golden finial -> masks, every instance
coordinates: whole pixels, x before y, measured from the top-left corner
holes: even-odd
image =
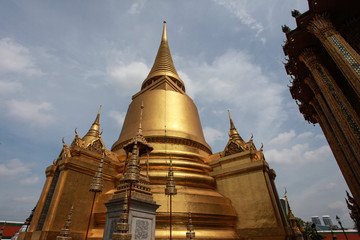
[[[170,164],[169,168],[167,181],[165,190],[165,194],[168,195],[176,195],[177,193],[177,191],[174,176],[173,168],[172,163],[172,159],[170,155]]]
[[[87,133],[83,138],[83,140],[85,144],[85,146],[88,146],[90,144],[99,137],[99,133],[100,123],[99,123],[101,108],[101,104],[98,113],[94,122]]]
[[[229,137],[234,140],[239,140],[243,143],[244,143],[243,139],[242,139],[237,130],[233,122],[230,111],[229,109],[228,112],[230,122],[230,126]]]
[[[74,132],[75,130],[75,135],[78,139],[79,137],[79,136],[77,132],[77,128],[75,128]]]
[[[96,172],[93,179],[92,183],[91,183],[89,191],[92,192],[102,192],[103,184],[103,177],[102,179],[103,173],[103,165],[105,154],[104,150],[103,152],[103,155],[101,159],[100,163]]]
[[[165,20],[163,21],[164,25],[163,28],[162,41],[167,42],[167,38],[166,25],[166,21]]]
[[[233,123],[230,111],[229,109],[228,112],[230,123],[230,130],[235,129],[236,129]]]
[[[99,123],[99,121],[101,110],[102,105],[100,105],[99,110],[95,121],[98,125]]]
[[[66,222],[65,220],[64,227],[61,229],[60,234],[60,235],[56,237],[56,240],[71,240],[72,238],[71,236],[70,238],[71,231],[70,226],[72,221],[73,205],[70,210]]]

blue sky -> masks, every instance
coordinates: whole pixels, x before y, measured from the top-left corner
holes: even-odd
[[[348,214],[344,199],[347,187],[320,128],[305,122],[288,90],[290,77],[286,75],[283,63],[285,58],[281,46],[285,38],[281,30],[283,23],[295,28],[295,19],[291,17],[291,9],[298,9],[301,13],[308,9],[307,0],[279,0],[149,1],[145,0],[125,1],[68,1],[25,1],[0,1],[0,112],[0,179],[1,183],[0,213],[3,220],[24,221],[36,203],[45,180],[45,170],[60,153],[62,136],[68,144],[73,140],[75,127],[80,135],[84,135],[95,118],[98,108],[102,104],[101,127],[104,132],[102,136],[108,150],[118,138],[131,96],[139,90],[153,63],[160,42],[163,20],[167,21],[168,39],[175,66],[187,89],[187,94],[192,97],[198,108],[205,136],[214,153],[223,150],[227,142],[228,122],[227,109],[231,110],[234,123],[244,140],[248,140],[253,133],[255,145],[259,148],[263,142],[266,159],[277,174],[276,183],[280,197],[286,187],[294,215],[309,221],[312,215],[329,215],[335,223],[335,215],[339,215],[347,227],[353,226]]]

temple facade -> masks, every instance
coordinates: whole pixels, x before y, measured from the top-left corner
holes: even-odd
[[[75,138],[69,146],[63,141],[63,148],[58,158],[46,170],[47,177],[28,231],[20,235],[21,240],[56,239],[72,208],[71,235],[73,240],[84,239],[100,240],[104,238],[104,228],[109,225],[107,221],[107,208],[115,199],[139,195],[152,201],[157,204],[155,234],[155,239],[169,239],[171,228],[171,239],[211,239],[215,240],[234,239],[294,239],[296,234],[289,224],[281,207],[274,181],[276,175],[266,162],[261,146],[258,150],[251,139],[244,141],[239,134],[230,116],[229,142],[224,144],[224,151],[213,154],[204,137],[197,109],[193,101],[185,92],[185,85],[177,73],[171,57],[165,23],[159,49],[150,73],[143,82],[140,91],[133,96],[127,112],[119,138],[113,145],[110,150],[106,148],[101,138],[100,127],[100,110],[88,133],[82,138],[75,132]],[[130,173],[136,173],[138,184],[128,190],[126,183]],[[143,150],[129,151],[129,146],[142,141],[151,151]],[[140,172],[130,163],[135,161],[138,156]],[[137,238],[133,235],[132,239],[149,239]],[[122,222],[127,216],[122,215]],[[119,224],[118,229],[123,230]]]
[[[283,47],[287,60],[285,64],[286,71],[291,77],[290,91],[300,110],[306,120],[314,124],[318,123],[321,127],[351,192],[356,206],[360,203],[360,94],[360,0],[308,0],[309,10],[302,14],[296,10],[291,12],[296,21],[297,27],[293,31],[285,25],[282,27],[287,39]],[[357,219],[359,210],[357,206]]]

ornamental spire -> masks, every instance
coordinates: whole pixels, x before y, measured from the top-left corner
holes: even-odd
[[[103,166],[105,154],[105,149],[103,149],[103,154],[100,163],[98,167],[98,169],[95,174],[89,190],[91,192],[102,192],[103,186]]]
[[[177,193],[177,191],[175,181],[171,157],[170,158],[170,165],[169,167],[167,181],[165,190],[165,194],[168,195],[176,195]]]
[[[231,117],[230,110],[228,110],[229,118],[230,122],[230,126],[229,137],[234,140],[242,140],[240,141],[244,142],[240,135],[239,134],[233,122]]]
[[[171,55],[168,43],[166,28],[166,21],[164,21],[164,24],[162,37],[158,52],[156,57],[152,68],[149,74],[142,84],[142,88],[140,89],[143,89],[158,79],[159,77],[166,76],[170,77],[174,83],[180,87],[184,92],[185,90],[184,84],[182,81],[178,75],[178,74],[175,68]]]
[[[100,124],[99,122],[101,109],[101,104],[96,118],[94,122],[91,127],[87,133],[83,138],[83,142],[84,141],[86,146],[91,143],[95,140],[99,138],[99,134]]]
[[[113,233],[112,238],[114,240],[131,240],[131,233],[129,233],[129,225],[128,221],[129,217],[129,208],[128,203],[127,190],[125,193],[124,201],[120,215],[120,220],[117,224],[116,227],[116,231]]]
[[[72,206],[67,217],[66,222],[65,220],[64,226],[60,231],[60,236],[59,234],[56,238],[56,240],[71,240],[72,238],[71,236],[70,238],[71,231],[70,226],[71,226],[73,210],[73,206]]]

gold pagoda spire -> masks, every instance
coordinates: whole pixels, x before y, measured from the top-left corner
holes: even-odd
[[[103,154],[100,163],[98,167],[98,169],[95,174],[93,178],[93,180],[90,186],[89,191],[92,192],[102,192],[103,186],[103,167],[105,155],[105,149],[103,149]]]
[[[142,89],[149,85],[153,82],[158,78],[163,76],[167,76],[171,78],[177,86],[178,85],[184,92],[185,90],[184,84],[182,81],[178,75],[178,74],[175,68],[171,55],[168,43],[166,29],[166,21],[164,21],[164,24],[162,37],[158,52],[156,57],[152,68],[146,79],[144,81],[142,85]]]
[[[99,134],[100,124],[99,122],[101,109],[101,104],[96,118],[94,122],[91,127],[87,133],[83,138],[83,140],[86,146],[99,138]]]
[[[229,118],[230,122],[230,126],[229,137],[234,140],[242,140],[240,141],[244,142],[240,135],[239,134],[233,122],[231,117],[230,110],[228,110]]]
[[[228,110],[229,117],[230,123],[229,140],[224,150],[223,154],[226,156],[241,152],[245,150],[246,148],[246,144],[244,140],[241,137],[236,129],[231,117],[230,110]]]

